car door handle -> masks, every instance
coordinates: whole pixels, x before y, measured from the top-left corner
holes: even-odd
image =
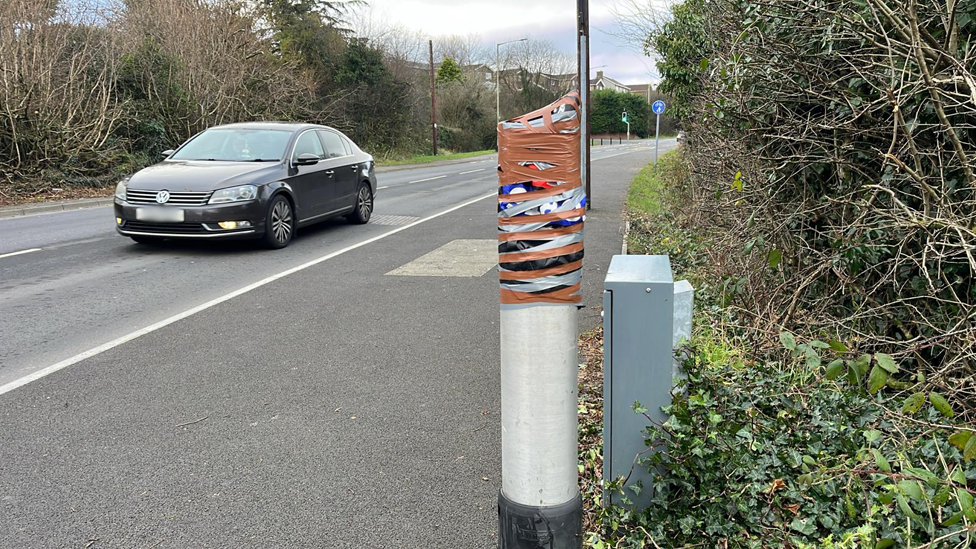
[[[350,167],[353,171],[357,171],[359,167],[358,165],[354,165]]]
[[[324,173],[329,176],[335,175],[333,170],[329,170]]]

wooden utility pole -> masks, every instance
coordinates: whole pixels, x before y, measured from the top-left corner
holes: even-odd
[[[437,156],[437,121],[436,106],[435,83],[435,73],[433,55],[433,49],[432,40],[429,40],[430,64],[430,85],[431,103],[432,135],[433,155]]]
[[[577,6],[578,34],[577,38],[578,54],[578,67],[580,94],[582,105],[582,112],[580,117],[581,127],[581,134],[583,141],[581,149],[581,173],[586,192],[587,209],[592,208],[593,200],[591,190],[590,163],[590,152],[591,140],[589,119],[590,107],[589,72],[590,45],[589,40],[589,0],[577,0]]]

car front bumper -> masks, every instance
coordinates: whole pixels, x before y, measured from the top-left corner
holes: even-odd
[[[117,199],[114,204],[117,233],[126,236],[191,239],[222,239],[231,240],[257,238],[265,233],[265,211],[262,199],[245,202],[199,206],[155,206],[140,204],[133,204]],[[174,210],[183,209],[184,221],[179,223],[138,221],[136,211],[141,208]],[[217,224],[225,221],[249,222],[251,227],[232,229],[222,229]]]

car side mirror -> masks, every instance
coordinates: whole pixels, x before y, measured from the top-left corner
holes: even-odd
[[[161,155],[163,158],[167,158],[174,154],[176,150],[170,149],[162,152]]]
[[[310,153],[303,153],[298,156],[295,161],[295,165],[313,165],[317,163],[321,160],[317,155]]]

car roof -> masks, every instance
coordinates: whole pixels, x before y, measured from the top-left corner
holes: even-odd
[[[241,122],[214,126],[207,129],[258,129],[295,131],[307,129],[334,129],[323,125],[303,123],[285,122]]]

